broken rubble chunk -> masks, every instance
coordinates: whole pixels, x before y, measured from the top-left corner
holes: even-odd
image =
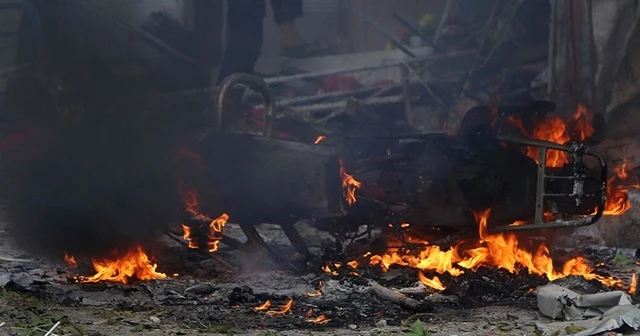
[[[216,291],[218,289],[209,283],[201,283],[203,284],[199,284],[186,288],[185,291],[186,293],[198,295],[207,295],[212,293]]]

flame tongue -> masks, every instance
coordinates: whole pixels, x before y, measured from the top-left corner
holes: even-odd
[[[346,200],[349,205],[353,205],[357,200],[355,194],[356,190],[360,188],[362,184],[358,181],[351,175],[347,174],[342,160],[339,161],[340,167],[340,176],[342,181],[342,185],[344,189],[345,197]]]
[[[604,214],[607,215],[621,215],[631,208],[631,203],[628,194],[628,190],[632,188],[639,189],[640,185],[639,181],[629,161],[625,159],[622,164],[613,168],[614,176],[610,177],[608,181],[606,195],[607,196],[605,205]]]
[[[225,212],[216,219],[212,219],[207,215],[200,213],[199,207],[198,194],[195,190],[183,190],[182,184],[179,184],[178,189],[184,201],[186,211],[192,215],[194,219],[205,222],[209,222],[208,228],[205,229],[201,224],[196,229],[202,230],[206,231],[206,240],[207,250],[210,252],[214,252],[218,250],[219,243],[222,238],[223,229],[230,217]],[[192,227],[182,224],[183,234],[183,238],[188,241],[188,248],[197,249],[200,247],[198,243],[198,238]]]
[[[165,274],[156,272],[157,265],[151,262],[141,246],[137,246],[129,251],[121,257],[114,260],[92,260],[92,265],[97,273],[90,277],[79,277],[78,280],[84,283],[93,283],[103,281],[126,283],[132,278],[144,281],[156,279],[163,279],[167,277]]]

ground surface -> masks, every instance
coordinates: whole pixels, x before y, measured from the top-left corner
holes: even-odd
[[[420,319],[431,335],[536,335],[535,322],[551,322],[537,311],[534,296],[517,290],[508,297],[484,296],[473,294],[478,291],[493,293],[502,286],[514,286],[510,283],[500,283],[500,278],[489,279],[480,274],[468,293],[475,298],[472,304],[462,304],[442,294],[428,294],[421,299],[433,304],[435,311],[418,314],[377,298],[363,279],[336,280],[319,272],[300,275],[284,271],[274,271],[262,257],[221,250],[218,255],[238,269],[232,274],[214,260],[203,258],[168,240],[159,241],[157,253],[161,271],[178,276],[167,279],[127,285],[115,284],[77,284],[68,280],[77,273],[90,275],[92,271],[82,268],[70,269],[63,265],[36,259],[22,253],[10,242],[6,228],[0,228],[0,282],[10,276],[11,280],[0,293],[0,323],[5,322],[0,328],[0,335],[43,335],[58,321],[62,321],[56,335],[220,335],[229,334],[270,336],[283,335],[406,335],[416,319]],[[276,306],[284,303],[289,298],[295,299],[292,311],[284,316],[270,316],[252,309],[269,299]],[[388,274],[378,280],[410,290],[416,281],[410,277]],[[282,233],[274,227],[266,226],[260,230],[275,245],[282,241]],[[319,253],[318,248],[327,237],[316,232],[312,238],[307,232],[306,237]],[[321,326],[308,321],[307,315],[316,317],[322,314],[333,320]],[[319,278],[324,281],[322,296],[308,298]],[[225,232],[232,234],[238,228],[232,225]]]

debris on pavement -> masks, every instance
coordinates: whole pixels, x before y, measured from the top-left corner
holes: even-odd
[[[603,332],[617,330],[623,327],[627,327],[640,331],[640,309],[632,304],[631,296],[621,291],[613,291],[604,293],[586,294],[582,295],[561,286],[550,284],[539,287],[536,291],[538,307],[541,313],[553,319],[565,319],[565,322],[544,323],[536,322],[536,328],[540,335],[563,335],[567,334],[582,336],[596,335]]]

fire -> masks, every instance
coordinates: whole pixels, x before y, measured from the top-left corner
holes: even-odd
[[[311,306],[305,314],[305,317],[311,317],[314,311],[312,307]]]
[[[422,271],[418,271],[418,277],[421,283],[422,283],[427,286],[435,289],[441,291],[446,289],[446,287],[445,287],[437,276],[435,276],[431,279],[427,278]]]
[[[323,314],[317,317],[313,318],[307,318],[307,322],[308,322],[321,325],[329,323],[332,320],[328,318]]]
[[[194,249],[198,249],[198,245],[195,239],[192,235],[191,229],[190,227],[185,225],[181,225],[183,229],[183,239],[187,240],[188,242],[188,248]]]
[[[316,289],[316,292],[314,293],[306,293],[307,296],[310,297],[320,296],[324,294],[322,290],[323,284],[323,283],[324,282],[320,281]]]
[[[271,301],[269,300],[268,299],[265,303],[259,306],[254,308],[254,310],[259,311],[264,311],[268,310],[271,306]]]
[[[316,145],[325,140],[326,140],[326,136],[322,135],[320,136],[319,136],[315,139],[314,144],[316,144]]]
[[[64,255],[64,260],[67,265],[72,268],[76,268],[77,267],[77,263],[74,256],[70,255],[65,252]]]
[[[519,241],[516,235],[512,233],[490,234],[487,229],[487,221],[490,215],[490,209],[475,214],[478,221],[480,238],[477,242],[463,241],[445,251],[441,250],[439,246],[429,244],[425,241],[420,241],[425,245],[416,253],[396,247],[390,247],[383,255],[373,255],[369,260],[369,265],[379,265],[385,272],[393,265],[407,266],[421,270],[418,275],[421,282],[426,285],[437,290],[442,290],[446,288],[437,277],[429,280],[421,271],[429,271],[441,274],[448,273],[453,276],[459,276],[467,270],[474,271],[482,267],[498,267],[514,273],[521,267],[526,267],[530,274],[544,275],[551,281],[570,275],[580,275],[589,280],[596,279],[609,286],[621,286],[621,280],[597,275],[584,258],[576,257],[566,262],[559,270],[555,267],[547,247],[543,244],[533,253],[519,246]],[[476,243],[474,248],[463,249],[462,244]],[[420,242],[417,238],[411,242]]]
[[[578,136],[578,141],[584,141],[594,133],[594,129],[592,125],[592,119],[590,114],[584,105],[579,104],[573,116],[574,129]]]
[[[536,125],[532,134],[527,134],[519,118],[511,116],[507,118],[508,121],[518,127],[521,132],[534,139],[554,142],[560,144],[565,144],[572,140],[583,141],[593,134],[594,130],[591,124],[591,117],[588,111],[584,105],[579,104],[571,119],[567,121],[559,117],[548,117]],[[554,150],[548,150],[546,155],[547,167],[561,167],[569,162],[567,153]],[[532,147],[528,147],[526,155],[538,162],[539,149]],[[571,139],[573,135],[576,139]]]
[[[102,281],[117,282],[126,284],[132,278],[144,281],[156,279],[163,279],[167,277],[166,274],[156,272],[157,265],[151,262],[148,256],[143,250],[141,246],[137,246],[115,260],[107,260],[109,259],[100,260],[92,259],[92,265],[97,273],[90,277],[79,277],[78,280],[84,283],[93,283]]]
[[[207,246],[208,252],[214,252],[218,250],[218,246],[221,239],[224,227],[230,218],[228,214],[224,213],[215,219],[211,219],[208,215],[200,214],[199,207],[198,194],[196,190],[185,190],[180,183],[178,188],[185,204],[186,210],[196,219],[205,222],[209,222],[206,236],[208,237]],[[188,241],[188,247],[194,249],[198,249],[199,247],[197,240],[193,231],[193,228],[183,224],[182,226],[183,232],[183,238]],[[203,229],[202,224],[196,229]]]
[[[293,306],[294,300],[292,299],[288,299],[288,301],[284,304],[278,307],[280,309],[276,310],[266,311],[266,315],[272,316],[279,315],[284,315],[291,310],[292,306]]]
[[[633,273],[632,276],[630,286],[628,292],[631,295],[635,295],[637,288],[637,282],[636,273]]]
[[[340,160],[340,176],[342,180],[342,185],[345,191],[345,199],[349,205],[353,205],[357,200],[355,194],[356,190],[361,187],[361,182],[357,181],[353,176],[346,173],[343,162],[344,161]]]
[[[631,208],[631,202],[628,195],[628,190],[631,188],[640,188],[640,184],[638,182],[638,178],[634,172],[630,162],[628,160],[624,160],[622,164],[613,168],[614,175],[609,178],[607,186],[604,215],[621,215]]]
[[[561,144],[565,144],[571,140],[568,134],[566,121],[558,117],[551,117],[538,124],[533,131],[533,138],[540,140],[545,140]],[[554,150],[548,150],[546,155],[547,167],[561,167],[568,163],[568,158],[567,153]],[[527,147],[527,155],[537,161],[538,161],[539,149],[532,147]]]
[[[272,304],[271,300],[268,300],[260,306],[253,308],[256,311],[265,311],[267,316],[268,315],[272,316],[277,315],[283,315],[290,311],[293,305],[294,301],[293,299],[288,299],[286,303],[280,306],[279,306],[277,310],[268,310],[271,308]]]
[[[558,117],[551,117],[546,119],[535,126],[532,134],[528,134],[518,117],[510,116],[506,119],[511,123],[519,128],[521,132],[534,139],[549,141],[561,144],[564,144],[572,140],[583,141],[592,135],[594,131],[592,124],[592,118],[585,105],[579,104],[575,112],[569,120],[565,120]],[[629,187],[639,188],[638,180],[635,176],[629,161],[625,160],[623,164],[613,169],[615,176],[609,177],[606,193],[607,197],[604,212],[605,215],[620,215],[631,208],[631,203],[628,197],[628,191]],[[561,167],[569,162],[567,153],[548,149],[546,158],[547,162],[547,167]],[[527,156],[538,162],[539,149],[532,147],[527,147]],[[633,185],[629,185],[629,180],[632,174],[634,178]]]

